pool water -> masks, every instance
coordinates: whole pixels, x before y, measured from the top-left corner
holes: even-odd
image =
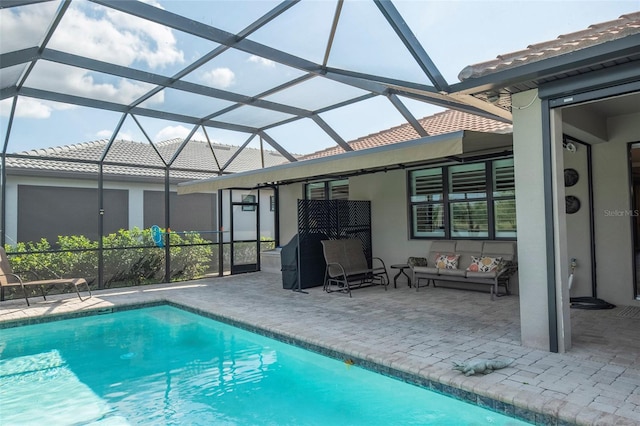
[[[0,424],[17,425],[243,425],[520,425],[525,423],[338,360],[333,359],[173,307],[160,306],[0,330]]]

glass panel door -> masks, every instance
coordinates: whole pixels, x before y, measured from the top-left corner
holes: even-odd
[[[232,190],[231,217],[231,274],[250,272],[254,272],[259,270],[259,238],[258,234],[259,224],[259,204],[257,191],[253,191]]]

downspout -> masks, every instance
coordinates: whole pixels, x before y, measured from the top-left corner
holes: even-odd
[[[553,205],[554,199],[553,195],[552,162],[552,146],[550,112],[551,112],[548,99],[541,100],[543,164],[543,179],[545,230],[545,247],[547,267],[547,275],[546,279],[547,285],[548,316],[549,332],[549,351],[555,353],[559,352],[558,332],[558,320],[556,290],[555,250],[554,245],[554,216]]]

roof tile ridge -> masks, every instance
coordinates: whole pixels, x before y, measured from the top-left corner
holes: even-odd
[[[75,151],[89,147],[95,146],[99,146],[106,143],[108,141],[105,139],[99,139],[99,140],[79,142],[74,144],[68,144],[48,147],[42,148],[36,148],[24,151],[22,153],[33,155],[43,156],[63,152],[68,152]]]
[[[176,138],[172,138],[156,142],[155,145],[159,147],[162,146],[166,146],[175,143],[183,142],[185,138],[181,138],[177,137]],[[154,144],[153,142],[150,143]]]
[[[404,127],[410,127],[409,123],[406,122],[380,131],[368,134],[369,135],[362,136],[354,140],[346,142],[350,145],[367,139],[369,139],[374,138],[384,134],[391,133],[400,129]]]
[[[634,11],[636,12],[632,12],[624,14],[619,17],[620,20],[627,21],[631,23],[636,22],[640,22],[640,11]]]

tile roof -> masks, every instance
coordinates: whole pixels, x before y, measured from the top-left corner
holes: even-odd
[[[14,173],[21,170],[23,174],[36,171],[66,173],[97,173],[99,167],[95,164],[63,160],[86,160],[97,161],[101,156],[109,140],[98,140],[83,143],[19,152],[20,157],[8,156],[6,162],[7,170]],[[121,140],[115,140],[104,160],[108,163],[121,163],[117,165],[104,165],[104,175],[128,177],[164,178],[164,170],[147,167],[163,167],[163,162],[149,143]],[[210,177],[219,170],[207,141],[189,141],[174,163],[173,168],[186,170],[172,170],[171,177],[177,179],[196,179]],[[224,171],[233,173],[260,168],[262,164],[260,150],[246,147]],[[172,139],[156,144],[156,148],[164,160],[168,163],[184,139]],[[218,162],[221,168],[240,148],[236,146],[212,144]],[[287,161],[279,152],[265,150],[264,161],[266,168]],[[203,172],[202,170],[212,170],[211,174]],[[51,158],[62,159],[62,161],[52,161]]]
[[[448,110],[417,120],[430,136],[464,130],[498,133],[508,133],[512,131],[512,125],[510,124],[455,110]],[[359,150],[416,139],[421,137],[409,123],[401,125],[359,138],[347,143],[355,150]],[[320,151],[299,157],[299,161],[339,154],[345,152],[341,147],[336,146]]]
[[[574,52],[578,50],[640,33],[640,11],[620,16],[618,19],[592,25],[587,29],[559,36],[553,40],[530,45],[525,49],[518,51],[500,55],[495,59],[465,67],[458,75],[460,81],[479,77],[503,70],[513,68],[530,63]]]

